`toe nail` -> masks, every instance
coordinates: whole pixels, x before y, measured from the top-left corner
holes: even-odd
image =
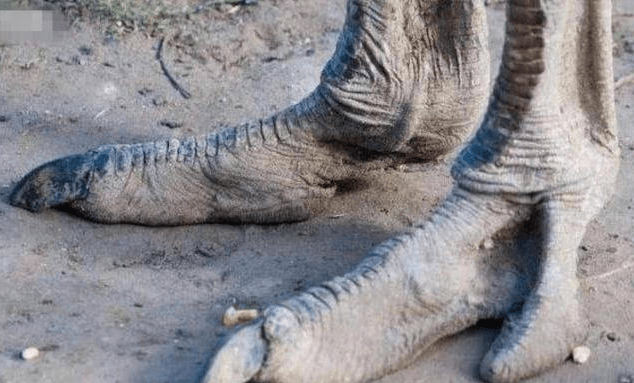
[[[263,325],[265,336],[270,342],[289,342],[290,330],[297,327],[299,324],[297,317],[287,308],[280,306],[272,306],[267,308],[264,314],[265,320]]]

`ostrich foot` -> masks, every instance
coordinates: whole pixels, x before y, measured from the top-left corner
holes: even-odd
[[[469,191],[458,185],[447,198],[442,206],[423,224],[410,233],[386,242],[377,248],[350,273],[310,289],[298,296],[266,309],[263,316],[240,330],[224,344],[211,361],[204,383],[245,382],[362,382],[377,378],[403,367],[419,357],[426,348],[440,338],[463,330],[481,319],[506,317],[505,324],[481,364],[481,378],[493,383],[509,383],[533,376],[562,362],[586,339],[587,325],[579,300],[576,251],[586,224],[598,210],[596,198],[605,194],[590,187],[581,193],[566,193],[565,199],[573,198],[574,203],[540,195],[502,197]],[[539,243],[537,252],[516,254],[508,248],[479,249],[479,244],[495,235],[509,236],[509,230],[530,219],[540,225],[540,232],[529,232]]]
[[[513,259],[502,254],[481,254],[477,247],[482,240],[513,221],[525,218],[528,209],[514,206],[500,199],[469,193],[457,188],[430,219],[411,233],[386,242],[377,248],[350,273],[309,289],[301,295],[267,308],[261,318],[239,330],[227,340],[211,361],[204,383],[245,382],[249,380],[280,383],[301,382],[363,382],[382,376],[410,363],[422,353],[427,346],[444,336],[458,332],[476,323],[479,318],[501,315],[522,302],[531,282],[526,276],[530,264],[519,258]]]
[[[250,326],[249,335],[240,332],[233,343],[231,339],[212,361],[205,382],[228,383],[221,367],[226,362],[240,370],[246,362],[229,358],[235,344],[247,344],[264,352],[248,360],[263,360],[259,369],[252,368],[243,378],[269,382],[365,382],[411,363],[434,340],[461,330],[483,318],[506,317],[505,325],[481,364],[481,377],[492,382],[512,382],[535,375],[563,361],[587,334],[579,300],[576,251],[589,220],[598,213],[610,195],[618,168],[618,149],[612,87],[609,0],[556,0],[550,1],[510,0],[502,67],[485,118],[474,138],[462,151],[451,171],[458,185],[426,223],[412,233],[388,242],[378,248],[350,273],[265,311],[263,320]],[[511,252],[488,257],[473,251],[477,244],[496,233],[504,235],[511,222],[532,215],[539,224],[539,251],[518,257]],[[585,65],[583,71],[569,72],[574,65]]]
[[[430,160],[448,152],[461,143],[474,127],[484,105],[488,84],[488,59],[485,12],[479,0],[432,0],[388,2],[380,0],[357,1],[349,0],[345,24],[335,52],[323,71],[319,86],[303,101],[273,116],[235,127],[217,128],[208,136],[143,144],[105,146],[86,153],[53,161],[32,171],[17,184],[9,198],[10,204],[35,211],[64,204],[87,218],[103,222],[123,222],[153,225],[173,225],[205,222],[268,223],[302,220],[309,216],[305,201],[333,196],[338,181],[360,174],[368,169],[383,168],[405,162]]]

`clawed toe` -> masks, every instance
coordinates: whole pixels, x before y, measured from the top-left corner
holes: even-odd
[[[387,374],[412,362],[430,345],[442,337],[456,333],[476,323],[483,314],[516,306],[523,297],[515,293],[515,287],[524,286],[518,273],[522,265],[503,258],[503,253],[491,255],[499,260],[492,263],[487,257],[479,258],[476,244],[483,237],[495,232],[516,216],[515,209],[500,199],[472,195],[456,189],[434,215],[413,232],[383,243],[349,273],[312,288],[297,296],[267,308],[261,319],[237,332],[214,358],[209,376],[232,376],[238,383],[250,378],[256,381],[283,383],[299,382],[312,383],[364,382]],[[266,346],[264,361],[258,371],[248,370],[246,366],[257,352],[264,342]],[[234,372],[235,367],[249,372]]]
[[[242,328],[232,335],[216,354],[211,362],[207,373],[201,383],[243,383],[248,381],[257,374],[263,365],[267,350],[267,346],[265,341],[262,336],[262,326],[263,320],[259,320]]]
[[[88,194],[89,183],[92,173],[91,159],[86,155],[74,155],[49,162],[35,169],[22,178],[13,189],[9,197],[9,203],[14,206],[23,208],[34,212],[38,212],[44,209],[86,198]]]
[[[508,316],[500,333],[481,363],[480,374],[485,381],[493,383],[506,383],[515,382],[535,375],[562,362],[569,357],[574,347],[579,346],[585,340],[587,333],[587,324],[578,311],[570,307],[570,309],[554,308],[552,304],[545,304],[540,309],[530,308],[525,308],[523,313],[513,313]]]

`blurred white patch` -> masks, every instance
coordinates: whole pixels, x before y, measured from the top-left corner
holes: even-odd
[[[578,346],[573,349],[573,361],[578,364],[582,364],[586,363],[589,359],[591,355],[591,351],[588,347],[584,346]]]
[[[103,85],[102,91],[102,95],[106,97],[105,98],[109,100],[113,100],[117,97],[118,93],[118,89],[115,84],[111,82],[108,82]]]
[[[21,356],[23,360],[31,360],[37,358],[39,355],[39,351],[37,348],[33,347],[28,347],[21,352]]]
[[[49,42],[55,39],[62,38],[62,32],[68,29],[63,17],[59,14],[51,11],[31,10],[0,10],[0,42],[11,43],[15,43],[27,41],[40,41]]]

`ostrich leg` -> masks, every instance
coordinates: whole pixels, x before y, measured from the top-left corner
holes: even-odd
[[[522,265],[500,258],[494,268],[477,255],[480,242],[508,224],[525,216],[527,210],[492,196],[475,195],[458,188],[449,196],[435,214],[414,232],[388,241],[379,246],[350,273],[309,289],[300,295],[266,309],[262,318],[239,330],[213,358],[204,383],[238,383],[250,381],[284,383],[299,382],[308,383],[363,382],[384,375],[410,363],[430,344],[442,337],[462,330],[474,324],[481,317],[499,315],[521,302],[530,283],[520,272]]]
[[[611,42],[611,0],[592,1],[556,0],[512,0],[509,5],[504,58],[486,121],[474,142],[463,154],[453,170],[456,180],[476,192],[491,192],[499,195],[520,194],[528,201],[533,200],[542,222],[542,229],[545,233],[537,284],[527,299],[521,312],[509,313],[501,333],[481,363],[481,376],[491,382],[510,382],[533,375],[564,360],[586,337],[587,329],[578,298],[577,250],[588,222],[601,208],[611,192],[618,165],[618,152],[614,106]]]
[[[485,12],[480,0],[419,0],[413,1],[349,0],[345,24],[333,56],[324,69],[318,87],[303,101],[273,116],[235,127],[217,128],[208,136],[133,145],[104,146],[87,153],[55,160],[32,171],[17,184],[10,197],[10,203],[33,211],[64,204],[91,219],[104,222],[125,222],[152,225],[181,224],[222,221],[268,223],[307,219],[306,200],[333,196],[337,182],[372,168],[382,168],[402,162],[429,160],[449,151],[461,143],[474,127],[486,100],[489,61],[488,57]]]
[[[472,325],[477,319],[495,316],[505,317],[504,328],[481,363],[481,377],[491,382],[515,382],[561,363],[585,338],[587,330],[578,297],[577,248],[589,220],[600,210],[611,192],[618,165],[611,54],[611,4],[609,0],[509,0],[503,61],[485,118],[476,135],[459,156],[451,172],[457,184],[437,211],[413,232],[380,245],[350,273],[309,290],[299,296],[269,308],[261,318],[237,331],[213,357],[205,381],[214,383],[255,381],[278,382],[363,382],[382,375],[413,361],[432,341]],[[510,254],[487,257],[473,249],[484,239],[530,215],[539,223],[541,250],[522,259],[540,264],[538,268],[527,267]]]

